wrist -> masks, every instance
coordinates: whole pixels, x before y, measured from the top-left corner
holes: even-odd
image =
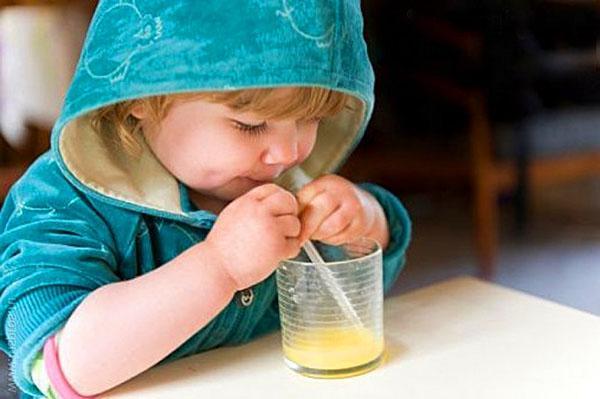
[[[205,241],[198,244],[194,247],[194,256],[198,258],[197,260],[198,264],[203,264],[213,272],[213,277],[218,285],[229,292],[234,293],[238,290],[238,285],[236,280],[230,273],[226,266],[227,262],[225,261],[224,256],[210,241]]]

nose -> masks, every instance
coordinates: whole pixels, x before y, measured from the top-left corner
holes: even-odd
[[[298,160],[299,154],[299,141],[297,132],[291,132],[278,132],[273,135],[273,139],[269,144],[263,155],[262,160],[266,165],[277,165],[290,166]]]

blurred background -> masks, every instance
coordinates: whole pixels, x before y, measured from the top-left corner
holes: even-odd
[[[590,0],[371,0],[362,3],[365,20],[365,34],[376,75],[376,108],[366,137],[340,173],[356,181],[367,180],[381,184],[401,197],[413,219],[414,229],[407,265],[392,293],[397,294],[459,275],[473,275],[600,316],[600,81],[599,56],[600,1]],[[49,132],[59,112],[96,2],[80,0],[44,1],[0,1],[0,201],[29,164],[48,147]],[[0,398],[17,398],[17,391],[8,374],[7,360],[1,355]]]

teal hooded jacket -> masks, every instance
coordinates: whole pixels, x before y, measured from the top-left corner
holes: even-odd
[[[374,78],[362,32],[363,24],[358,0],[179,0],[100,0],[87,35],[84,47],[59,119],[52,130],[51,150],[39,158],[10,190],[0,214],[0,347],[11,359],[11,374],[18,388],[34,397],[42,396],[31,380],[31,363],[47,339],[59,330],[86,296],[103,285],[134,278],[154,270],[205,238],[218,216],[194,206],[188,197],[188,189],[166,170],[142,141],[142,153],[134,157],[90,127],[89,112],[103,106],[130,99],[169,93],[234,90],[260,87],[319,86],[351,94],[352,106],[320,123],[316,147],[304,163],[286,172],[278,183],[293,189],[322,174],[335,172],[362,137],[373,109]],[[166,362],[220,346],[242,343],[279,327],[275,280],[272,276],[253,287],[254,301],[248,306],[240,306],[235,300],[202,329],[162,361]],[[384,289],[389,289],[403,266],[411,228],[405,209],[392,194],[373,184],[362,184],[384,207],[390,230],[390,243],[384,254]]]

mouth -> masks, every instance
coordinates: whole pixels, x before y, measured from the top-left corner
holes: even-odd
[[[256,179],[248,177],[244,177],[244,178],[253,184],[259,185],[271,183],[276,179],[274,178],[260,179]]]
[[[253,183],[260,184],[265,184],[272,183],[280,176],[282,172],[278,172],[277,174],[266,176],[244,176],[243,178]]]

